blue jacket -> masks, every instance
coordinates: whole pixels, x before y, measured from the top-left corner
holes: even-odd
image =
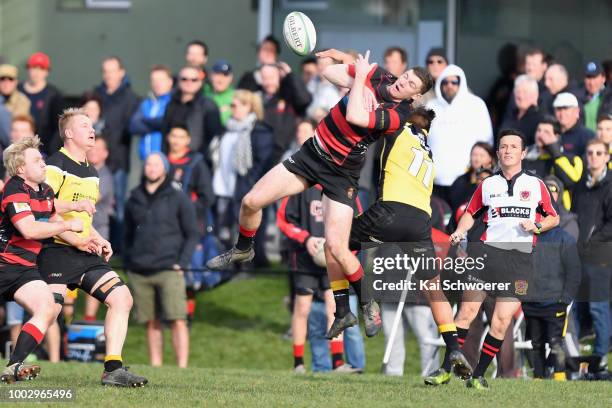
[[[139,134],[142,136],[139,147],[140,158],[144,160],[150,153],[162,151],[162,144],[164,136],[161,131],[163,118],[168,104],[171,98],[171,92],[157,97],[152,95],[141,102],[140,106],[133,115],[130,122],[130,133],[135,134]]]

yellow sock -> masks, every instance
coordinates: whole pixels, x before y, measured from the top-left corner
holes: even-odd
[[[555,372],[553,375],[553,379],[556,381],[566,381],[566,373],[564,372]]]

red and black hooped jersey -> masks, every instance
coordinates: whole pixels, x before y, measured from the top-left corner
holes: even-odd
[[[385,133],[393,133],[402,128],[411,110],[411,100],[405,100],[398,102],[394,101],[389,94],[387,87],[395,82],[397,78],[382,68],[376,67],[368,75],[365,83],[366,87],[373,91],[378,103],[376,109],[370,113],[368,126],[364,128],[349,124],[346,119],[348,100],[348,94],[333,107],[330,112],[318,125],[315,132],[315,136],[317,143],[331,159],[335,164],[348,169],[357,169],[361,168],[365,159],[365,154],[369,145]],[[355,65],[349,65],[348,72],[350,76],[355,77]]]
[[[35,266],[37,258],[42,246],[42,242],[37,240],[25,239],[17,229],[15,223],[32,214],[36,221],[45,222],[54,214],[54,193],[50,186],[44,183],[40,184],[38,190],[33,190],[20,176],[14,176],[8,180],[2,193],[0,213],[0,259],[4,262],[26,266]]]

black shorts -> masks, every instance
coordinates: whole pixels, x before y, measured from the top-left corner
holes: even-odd
[[[324,291],[330,289],[330,284],[329,279],[327,275],[316,275],[304,273],[296,271],[292,271],[291,276],[293,280],[293,285],[295,289],[295,293],[298,295],[313,295],[317,291]]]
[[[5,263],[0,263],[0,298],[6,301],[12,301],[15,293],[17,290],[27,283],[32,281],[43,280],[36,265],[32,267]]]
[[[304,143],[300,150],[284,161],[283,164],[289,171],[306,179],[310,186],[317,184],[322,186],[323,192],[327,197],[333,200],[347,205],[353,207],[357,196],[360,171],[356,170],[343,169],[318,153],[314,136]]]
[[[431,235],[431,216],[422,210],[403,203],[387,201],[377,201],[363,213],[353,220],[350,237],[350,250],[356,250],[377,245],[381,246],[381,251],[377,256],[394,257],[398,251],[411,257],[423,257],[432,259],[436,257]],[[415,277],[420,280],[430,280],[441,272],[433,267],[425,267],[416,271]]]
[[[519,251],[513,249],[509,250],[497,248],[481,242],[479,243],[471,243],[468,249],[469,256],[473,258],[478,258],[482,260],[483,268],[472,268],[464,274],[464,281],[484,284],[488,283],[494,286],[490,289],[486,289],[487,294],[493,297],[499,298],[503,297],[520,299],[522,300],[529,299],[530,291],[530,285],[534,286],[534,282],[532,279],[534,267],[534,258],[533,253],[527,253]]]
[[[66,284],[70,290],[79,288],[83,276],[87,273],[94,272],[98,274],[102,274],[113,270],[102,258],[94,254],[87,253],[70,246],[58,244],[54,244],[43,248],[38,257],[38,263],[41,275],[48,284]]]

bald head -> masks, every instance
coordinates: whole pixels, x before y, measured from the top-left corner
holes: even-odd
[[[566,88],[569,82],[569,75],[566,69],[563,65],[559,64],[552,64],[547,70],[545,74],[545,85],[551,93],[551,94],[555,95],[561,91]]]

